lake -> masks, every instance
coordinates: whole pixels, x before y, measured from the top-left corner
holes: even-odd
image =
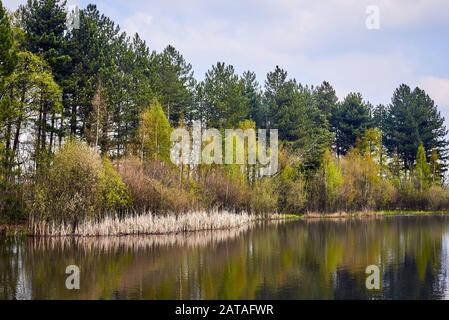
[[[440,299],[449,298],[449,216],[414,216],[406,216],[316,220],[318,219],[262,223],[237,229],[179,235],[88,238],[17,238],[4,236],[0,238],[0,299]],[[380,290],[368,290],[365,285],[366,276],[365,270],[368,265],[378,265],[380,272]],[[68,265],[77,265],[80,271],[80,290],[68,290],[65,285],[68,276],[65,272]]]

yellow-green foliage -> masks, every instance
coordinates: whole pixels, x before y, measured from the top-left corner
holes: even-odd
[[[131,206],[131,198],[128,190],[125,184],[122,180],[121,177],[115,169],[112,163],[108,158],[103,158],[103,169],[100,176],[99,187],[102,193],[102,197],[103,209],[109,212],[114,212],[121,209]]]
[[[277,187],[277,192],[279,196],[278,201],[279,211],[285,213],[299,213],[303,211],[306,203],[306,199],[305,186],[304,182],[297,169],[288,164],[286,164],[281,170],[279,177],[279,181]]]
[[[75,225],[86,218],[94,218],[107,210],[117,210],[129,204],[129,196],[123,183],[110,162],[102,160],[97,151],[89,147],[86,143],[75,140],[71,140],[66,143],[57,151],[48,167],[40,172],[28,195],[30,212],[35,220],[53,221]]]
[[[344,180],[340,167],[336,161],[332,156],[329,150],[326,150],[323,156],[323,161],[322,168],[325,182],[325,189],[326,199],[327,205],[331,207],[335,205],[335,203],[340,195],[341,190]]]
[[[421,192],[426,189],[430,186],[430,168],[428,162],[427,164],[426,153],[423,144],[421,143],[418,148],[417,152],[415,170],[414,174],[416,179],[417,189]]]
[[[139,126],[138,130],[140,142],[140,150],[142,159],[155,160],[161,160],[170,161],[170,149],[171,145],[170,136],[172,128],[163,110],[162,106],[157,100],[153,100],[149,108],[144,111],[140,116]]]
[[[99,208],[100,191],[98,187],[102,170],[102,162],[100,156],[86,144],[75,140],[72,140],[63,145],[60,150],[56,153],[49,167],[41,172],[37,178],[35,185],[32,191],[31,211],[37,219],[52,220],[63,222],[76,222],[86,217],[92,217]]]
[[[277,208],[278,198],[276,187],[274,182],[272,178],[264,178],[255,182],[255,183],[251,192],[251,212],[258,214],[266,214],[278,212]]]
[[[373,208],[376,204],[376,195],[382,192],[381,183],[381,179],[379,173],[380,168],[378,163],[373,160],[369,154],[361,155],[357,149],[352,149],[341,162],[344,177],[343,192],[342,191],[343,198],[342,200],[346,208],[362,209]]]

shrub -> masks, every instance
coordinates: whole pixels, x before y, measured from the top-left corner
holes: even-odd
[[[263,179],[256,181],[251,192],[250,204],[252,213],[261,214],[266,214],[273,213],[277,212],[277,208],[278,198],[275,184],[272,178],[263,178]]]
[[[429,188],[428,192],[428,209],[433,210],[448,210],[449,208],[449,190],[440,186],[434,185]]]
[[[41,170],[35,178],[35,182],[29,191],[27,197],[30,211],[35,222],[53,222],[72,225],[75,229],[77,224],[87,218],[96,218],[106,211],[121,209],[129,204],[129,197],[126,188],[109,160],[102,161],[97,151],[89,147],[86,143],[75,140],[70,140],[57,151],[47,168]]]
[[[303,180],[301,176],[299,175],[298,170],[287,164],[280,172],[279,181],[277,185],[277,192],[279,196],[278,201],[278,208],[280,212],[287,213],[298,213],[303,211],[305,207],[306,202],[306,198],[305,185]]]
[[[176,213],[185,212],[193,208],[195,202],[193,198],[180,182],[176,168],[170,166],[163,162],[155,160],[148,162],[144,162],[134,157],[127,157],[119,162],[118,166],[118,170],[123,180],[130,192],[133,202],[133,208],[140,213],[150,210],[152,213],[171,212]]]
[[[114,212],[119,211],[130,206],[132,202],[128,189],[126,185],[121,178],[119,174],[115,169],[112,163],[109,159],[105,158],[103,161],[103,169],[100,176],[99,187],[101,191],[102,201],[102,209],[107,212]]]
[[[243,175],[239,170],[239,166],[230,165],[224,168],[222,167],[213,167],[209,170],[203,170],[199,182],[200,194],[202,205],[208,209],[223,209],[235,211],[246,211],[249,209],[250,203],[249,189],[246,183]]]

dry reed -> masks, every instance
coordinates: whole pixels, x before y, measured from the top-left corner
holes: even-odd
[[[159,234],[181,233],[185,232],[209,230],[228,229],[234,228],[259,220],[259,216],[242,213],[239,214],[226,211],[216,211],[208,212],[202,211],[200,212],[192,212],[180,215],[154,215],[150,213],[119,218],[114,216],[108,216],[98,222],[91,220],[86,220],[78,224],[75,230],[69,225],[38,222],[34,223],[31,227],[32,234],[40,236],[105,236]]]

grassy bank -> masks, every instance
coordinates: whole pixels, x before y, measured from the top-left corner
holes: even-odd
[[[325,214],[321,213],[307,213],[301,216],[301,218],[308,219],[323,219],[342,218],[361,217],[384,216],[389,216],[412,215],[449,215],[449,211],[443,210],[426,211],[408,210],[380,210],[378,211],[368,211],[346,212],[341,212]]]

